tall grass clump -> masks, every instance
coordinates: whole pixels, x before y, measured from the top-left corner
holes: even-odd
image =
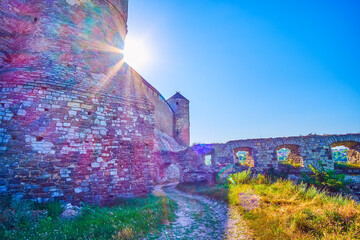
[[[228,177],[228,180],[230,180],[230,182],[234,182],[236,184],[242,184],[249,183],[252,178],[251,175],[251,168],[248,169],[248,170],[232,174]]]

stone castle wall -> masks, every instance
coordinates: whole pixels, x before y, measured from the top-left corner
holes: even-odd
[[[174,137],[174,113],[168,102],[165,99],[155,88],[139,75],[138,73],[134,72],[134,77],[143,83],[140,92],[142,92],[146,95],[146,99],[154,106],[155,118],[155,128],[171,137]]]
[[[52,198],[57,198],[75,202],[99,202],[111,199],[118,196],[135,196],[146,195],[152,186],[149,169],[154,133],[152,129],[148,127],[154,125],[152,105],[137,101],[131,101],[108,96],[91,96],[84,92],[76,90],[67,91],[63,89],[45,88],[28,84],[19,86],[1,85],[0,110],[1,121],[0,128],[0,191],[23,198],[35,198],[41,201],[46,201]]]
[[[32,0],[28,1],[6,0],[0,3],[0,85],[0,194],[10,194],[20,198],[29,198],[44,201],[52,199],[61,199],[72,202],[104,202],[119,196],[144,196],[152,189],[153,181],[150,167],[156,139],[155,133],[160,132],[171,139],[173,126],[172,110],[157,91],[129,66],[122,61],[123,55],[121,51],[127,30],[127,0],[72,0],[46,1]]]

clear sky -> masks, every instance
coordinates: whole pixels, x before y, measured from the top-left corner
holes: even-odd
[[[283,1],[229,0],[129,0],[129,39],[142,39],[152,57],[145,65],[134,68],[167,98],[179,91],[190,100],[191,142],[206,143],[225,142],[231,140],[251,138],[291,136],[313,134],[360,133],[360,0],[319,0]]]

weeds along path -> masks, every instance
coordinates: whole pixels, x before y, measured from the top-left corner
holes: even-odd
[[[176,213],[177,217],[176,221],[164,226],[159,233],[151,235],[148,239],[195,239],[200,240],[204,239],[215,240],[220,239],[247,239],[244,235],[242,221],[240,215],[236,214],[236,210],[228,207],[226,203],[210,199],[205,197],[184,193],[175,189],[175,185],[163,187],[163,191],[167,196],[175,201],[178,205],[178,209]],[[162,191],[158,188],[155,189],[158,193]]]

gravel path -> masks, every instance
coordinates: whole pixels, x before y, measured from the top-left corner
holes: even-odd
[[[177,217],[176,221],[164,226],[160,233],[151,235],[148,239],[194,239],[198,240],[207,239],[211,240],[224,239],[249,239],[244,236],[245,228],[240,216],[235,208],[229,208],[226,203],[210,199],[202,196],[192,195],[176,190],[174,185],[172,186],[163,187],[163,193],[178,203],[178,209],[176,213]],[[155,190],[155,194],[162,194],[161,190],[158,186]]]

